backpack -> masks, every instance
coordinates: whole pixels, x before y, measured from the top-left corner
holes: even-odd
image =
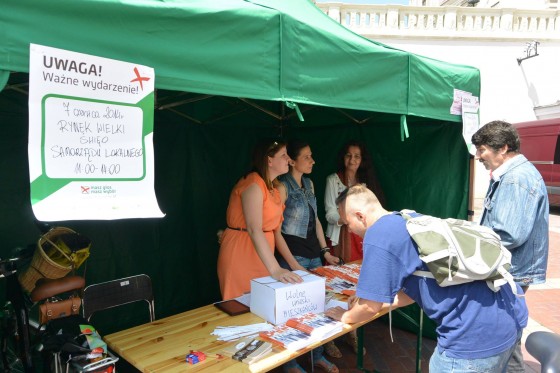
[[[507,283],[511,286],[513,293],[517,295],[517,288],[513,280],[513,276],[508,272],[511,266],[511,252],[502,245],[499,236],[490,228],[473,222],[451,218],[443,219],[427,215],[412,217],[408,214],[415,212],[410,210],[404,210],[399,213],[406,221],[406,227],[408,232],[417,245],[420,259],[427,264],[429,271],[415,271],[414,275],[433,278],[443,287],[481,280],[485,280],[490,288],[496,292],[503,285]]]

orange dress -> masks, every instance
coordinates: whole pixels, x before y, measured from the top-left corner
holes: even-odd
[[[231,299],[250,291],[250,283],[251,279],[270,275],[257,253],[248,232],[231,229],[225,229],[218,257],[217,269],[222,299]],[[263,194],[263,209],[262,228],[269,245],[270,250],[273,254],[275,247],[274,230],[279,228],[283,219],[283,207],[278,190],[274,188],[272,193],[268,190],[264,181],[257,173],[251,173],[236,184],[230,196],[227,212],[227,225],[231,228],[247,228],[242,208],[241,195],[251,184],[256,184],[260,187]]]

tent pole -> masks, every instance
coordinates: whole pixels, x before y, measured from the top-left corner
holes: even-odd
[[[468,202],[468,209],[467,213],[469,221],[473,221],[474,217],[474,195],[475,173],[475,158],[471,155],[469,157],[469,179]]]

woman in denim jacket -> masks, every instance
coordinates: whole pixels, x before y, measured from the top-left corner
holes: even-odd
[[[476,157],[491,173],[491,182],[484,203],[484,209],[480,224],[492,228],[500,237],[503,244],[512,254],[512,266],[510,271],[515,280],[526,293],[530,285],[544,283],[546,279],[549,240],[549,203],[545,184],[541,175],[535,167],[520,152],[520,140],[516,129],[509,123],[501,121],[492,121],[479,129],[472,137],[472,142],[476,147]],[[508,365],[508,372],[525,372],[520,341]]]
[[[290,158],[289,164],[290,172],[279,177],[280,183],[279,188],[281,199],[285,203],[284,218],[281,229],[282,235],[297,262],[306,269],[312,269],[322,265],[322,255],[328,264],[335,264],[339,263],[339,258],[331,255],[327,246],[322,227],[317,215],[317,204],[312,181],[302,175],[311,173],[314,163],[311,150],[307,143],[299,141],[288,142],[287,151]],[[321,346],[313,350],[314,365],[330,373],[337,373],[339,369],[322,355],[323,347]],[[294,359],[283,366],[285,372],[304,372]],[[285,268],[289,268],[283,259],[279,257],[279,264]],[[328,349],[331,342],[325,347]]]

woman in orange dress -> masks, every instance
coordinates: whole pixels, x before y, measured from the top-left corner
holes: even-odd
[[[218,259],[217,269],[222,299],[231,299],[250,291],[250,283],[252,279],[271,275],[276,280],[286,283],[298,283],[302,281],[299,275],[280,266],[274,256],[275,246],[293,271],[305,269],[295,260],[281,234],[281,227],[284,207],[277,188],[277,176],[288,172],[288,157],[285,144],[279,141],[263,141],[257,145],[253,153],[253,170],[240,179],[231,192],[227,213],[227,228],[223,234]]]

